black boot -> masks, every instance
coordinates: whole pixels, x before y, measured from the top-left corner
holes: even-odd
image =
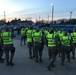
[[[4,63],[4,60],[0,59],[0,63]]]
[[[37,64],[39,62],[37,58],[36,61]]]
[[[49,60],[51,60],[51,57],[49,55]]]
[[[32,55],[30,53],[30,59],[32,59]]]
[[[62,61],[61,65],[64,66],[64,63]]]
[[[72,59],[75,59],[75,56],[73,56]]]
[[[52,64],[51,67],[54,68],[55,66],[56,65]]]
[[[3,60],[5,60],[5,58],[0,58]]]
[[[7,65],[11,64],[10,63],[7,59]]]
[[[41,55],[39,61],[42,62],[42,57]]]
[[[39,58],[40,62],[44,61],[41,59],[40,59]]]
[[[50,66],[47,66],[47,68],[50,72],[51,70]]]
[[[70,63],[70,59],[68,59],[68,63]]]
[[[22,46],[22,44],[19,45]]]
[[[35,58],[35,55],[33,55],[33,58]]]
[[[10,65],[13,66],[14,66],[14,63],[11,61],[10,60]]]

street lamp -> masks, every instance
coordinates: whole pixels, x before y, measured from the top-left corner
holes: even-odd
[[[5,10],[4,12],[4,23],[5,21]]]
[[[48,15],[48,23],[49,21],[49,13]]]
[[[51,4],[52,8],[52,23],[53,25],[53,21],[54,13],[54,4]]]
[[[70,13],[70,21],[72,18],[72,10]]]

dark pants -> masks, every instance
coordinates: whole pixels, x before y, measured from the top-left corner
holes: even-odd
[[[25,36],[21,36],[21,44],[20,42],[21,46],[23,41],[25,46],[25,43],[26,37]]]
[[[42,59],[42,53],[44,45],[41,43],[35,42],[34,45],[35,51],[36,61],[38,61],[38,57],[41,61]]]
[[[66,46],[62,45],[61,48],[61,58],[62,64],[64,64],[65,58],[65,53],[67,56],[68,62],[70,62],[70,54],[71,50],[70,46]]]
[[[9,61],[12,62],[13,60],[14,55],[15,51],[15,46],[14,48],[13,44],[7,44],[9,45],[4,45],[4,47],[3,47],[5,51],[5,53],[6,61],[9,62]],[[9,51],[11,54],[9,59]]]
[[[2,59],[3,53],[4,52],[1,46],[0,47],[0,61]]]
[[[35,48],[34,50],[33,43],[32,42],[28,42],[29,53],[30,57],[31,58],[35,56]]]
[[[48,47],[48,52],[50,60],[50,62],[48,66],[50,67],[50,66],[54,65],[54,61],[55,62],[58,51],[57,52],[56,46],[52,47]]]
[[[73,58],[75,58],[75,52],[76,44],[73,44],[72,51]]]

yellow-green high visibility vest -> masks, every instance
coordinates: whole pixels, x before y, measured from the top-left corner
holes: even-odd
[[[42,32],[40,30],[39,32],[35,32],[33,35],[33,41],[36,42],[42,42]]]
[[[23,27],[21,30],[21,35],[24,36],[25,36],[25,29]]]
[[[60,41],[62,39],[63,35],[63,33],[59,33],[59,35]]]
[[[56,46],[55,38],[54,34],[50,34],[50,32],[47,36],[48,44],[49,48],[50,46],[53,47],[51,46]]]
[[[76,43],[76,32],[74,32],[72,37],[73,39],[73,43]]]
[[[26,32],[27,38],[27,42],[32,42],[32,30],[27,30],[27,34]]]
[[[13,40],[11,36],[11,32],[5,32],[1,34],[1,36],[3,40],[3,44],[12,44],[13,42]]]
[[[61,42],[61,44],[66,46],[70,46],[70,40],[68,36],[63,36]]]

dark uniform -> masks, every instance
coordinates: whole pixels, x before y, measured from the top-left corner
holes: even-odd
[[[15,47],[13,45],[13,38],[14,36],[11,32],[10,33],[8,28],[6,28],[4,33],[1,34],[1,36],[3,40],[3,45],[4,43],[3,49],[5,50],[5,54],[7,65],[12,65],[13,67],[14,63],[12,62],[13,60],[13,59],[15,51]],[[11,54],[9,59],[9,51]]]
[[[48,50],[50,61],[49,65],[47,67],[50,71],[52,66],[53,67],[54,67],[54,63],[56,59],[57,52],[56,45],[56,41],[55,37],[54,32],[52,29],[47,35],[48,46]]]
[[[71,45],[71,37],[68,36],[67,32],[64,32],[63,36],[61,40],[61,65],[64,65],[65,57],[65,53],[67,56],[68,62],[70,62],[70,57],[71,47],[70,49]]]
[[[38,62],[38,59],[41,63],[42,61],[42,53],[44,45],[42,32],[38,30],[40,29],[37,28],[33,35],[34,46],[35,52],[36,62]]]
[[[3,56],[3,52],[4,52],[2,48],[3,46],[3,41],[0,33],[0,63],[4,63],[2,56]],[[1,34],[1,29],[0,32]]]

